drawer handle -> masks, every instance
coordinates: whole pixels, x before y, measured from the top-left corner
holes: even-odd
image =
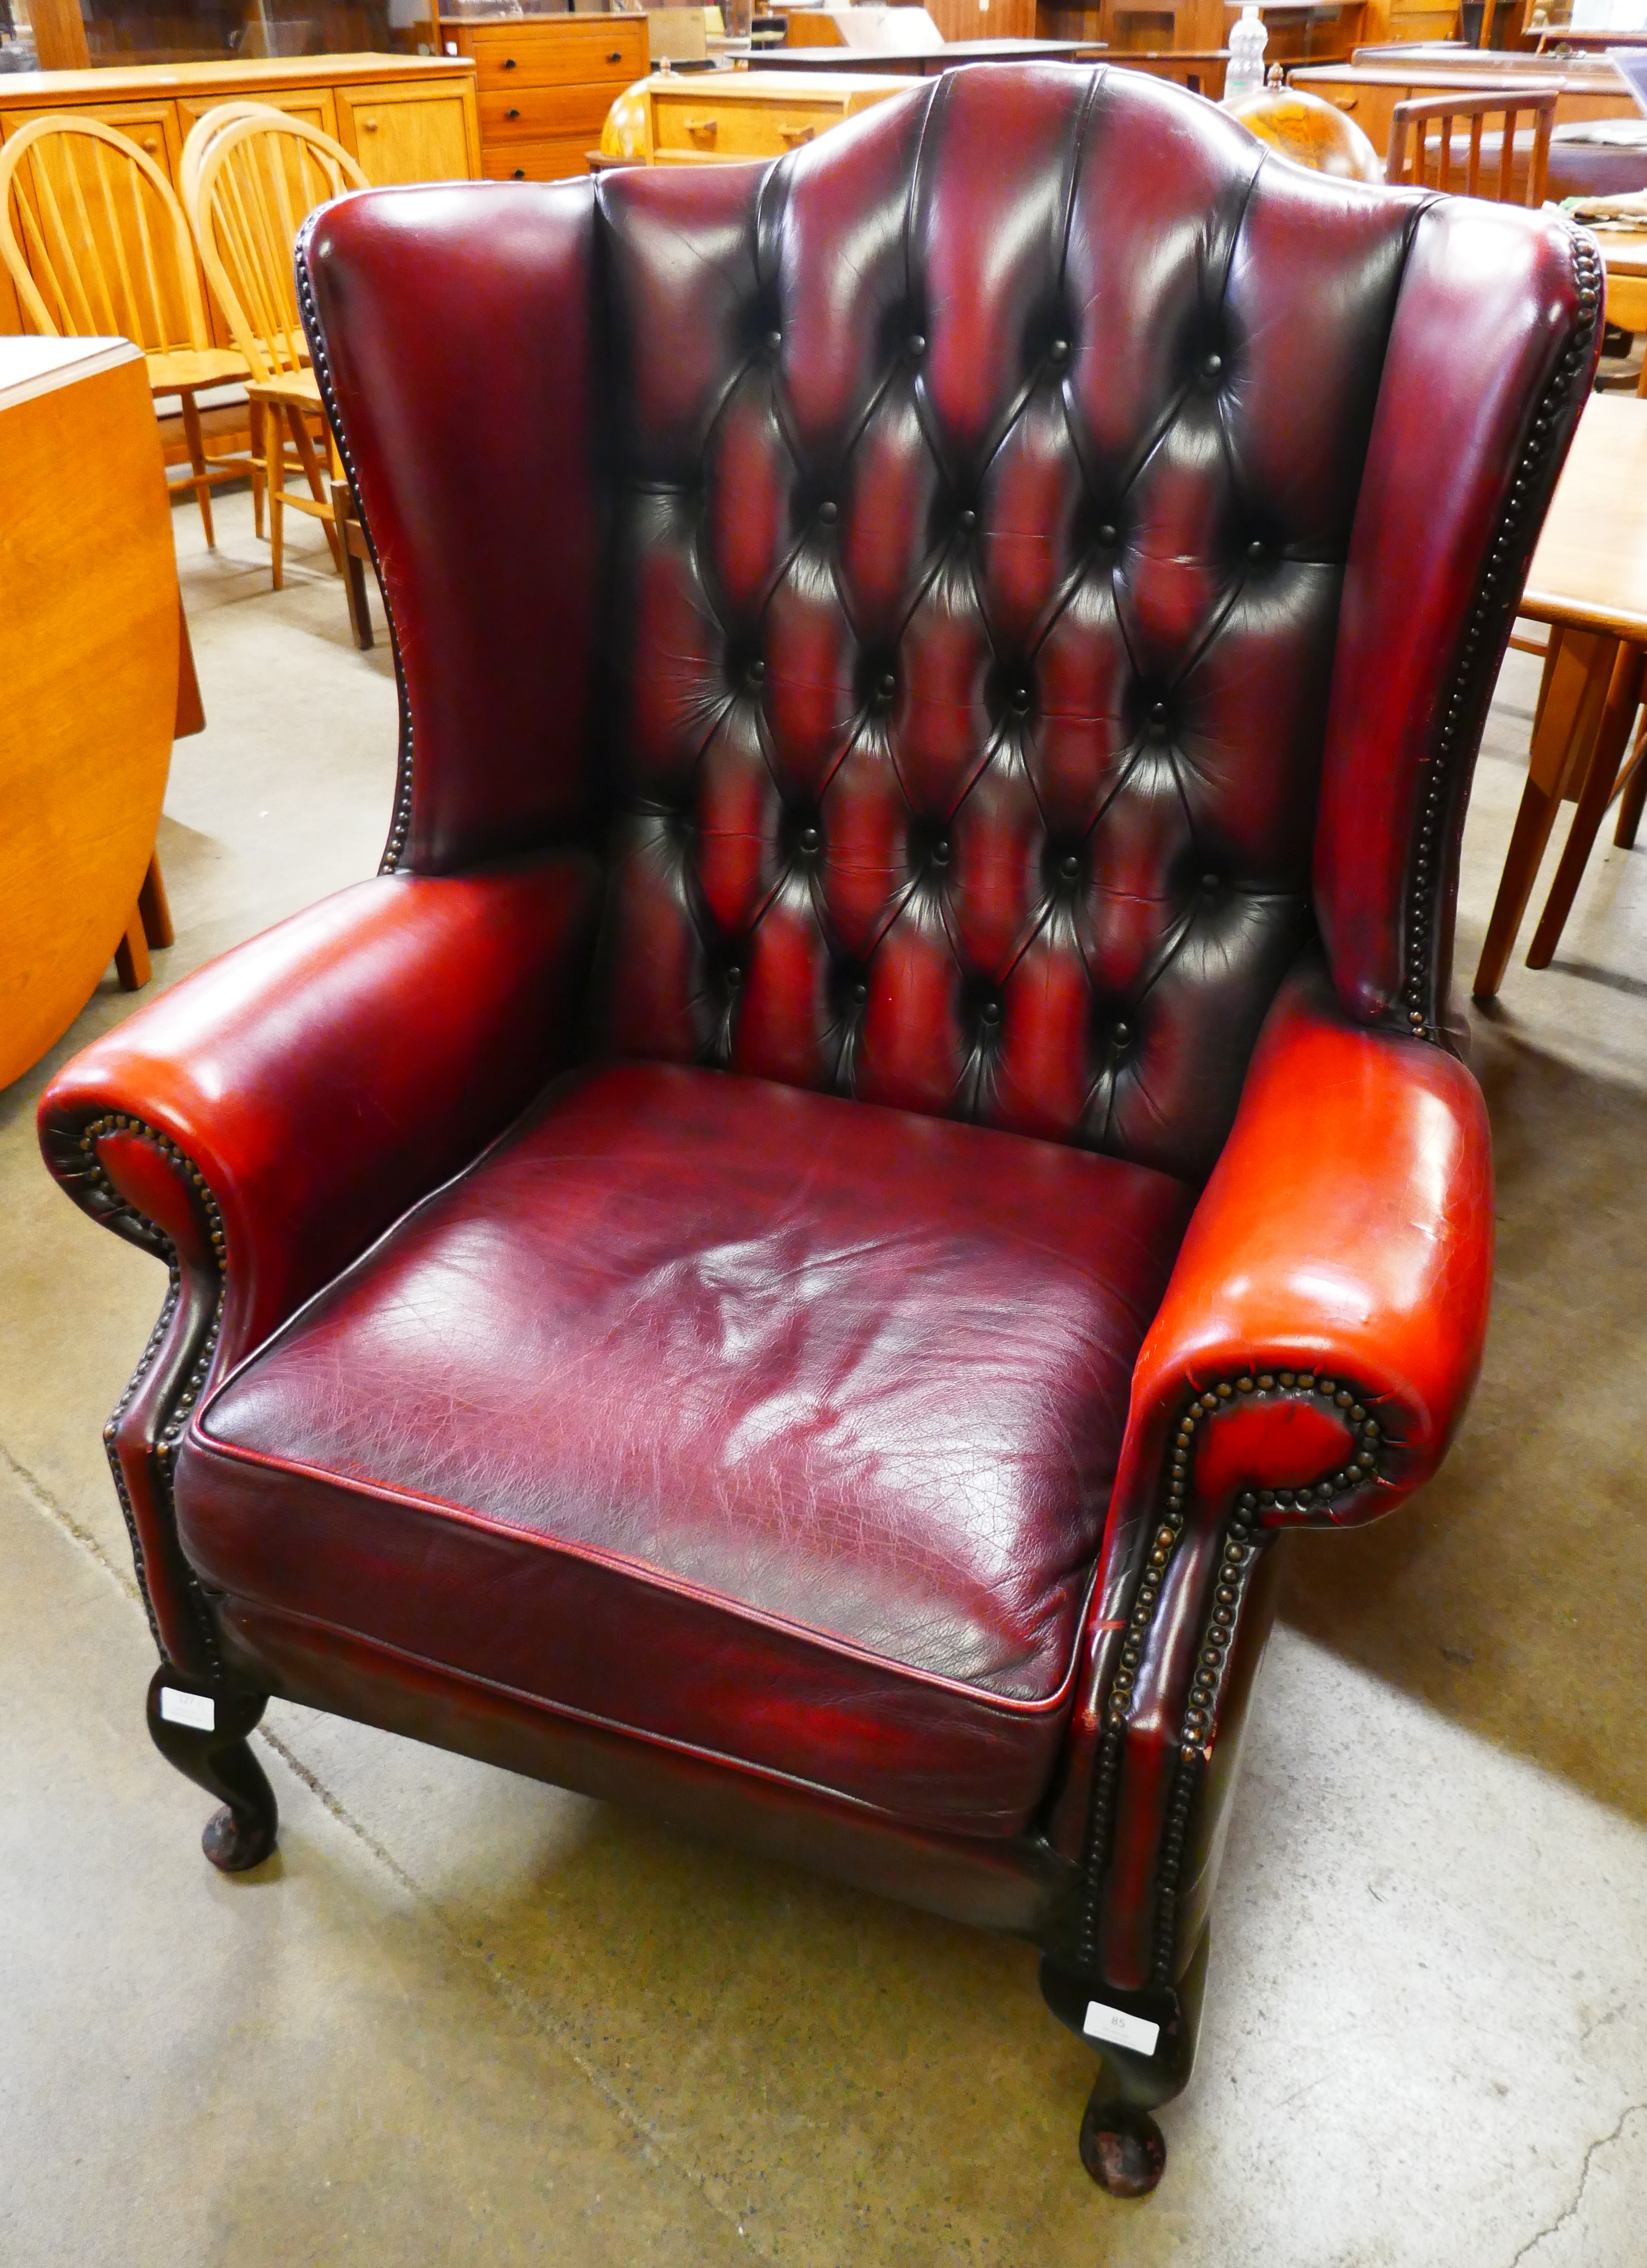
[[[1333,94],[1330,98],[1334,106],[1347,112],[1354,109],[1358,105],[1358,96],[1353,92],[1348,95]]]
[[[515,107],[510,107],[506,113],[506,118],[509,121],[517,121],[521,115],[520,109]]]
[[[684,119],[683,122],[685,132],[695,139],[713,140],[718,136],[718,118],[711,117],[705,119]]]
[[[518,180],[526,179],[527,177],[524,167],[516,167],[513,171],[511,178]]]
[[[787,145],[794,146],[809,142],[814,136],[816,129],[813,125],[779,124],[779,136]]]
[[[505,59],[502,67],[506,71],[513,70],[517,67],[515,58],[510,57]]]
[[[151,136],[145,136],[143,140],[142,146],[145,151],[151,156],[158,155],[160,145],[157,137]]]
[[[609,52],[605,59],[609,64],[614,64],[620,63],[623,60],[623,54],[621,50]]]
[[[369,132],[374,132],[378,130],[378,120],[374,117],[366,117],[361,120],[361,124],[364,130]]]

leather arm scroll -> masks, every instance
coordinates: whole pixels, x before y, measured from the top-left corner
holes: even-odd
[[[1162,1307],[1141,1355],[1088,1640],[1072,1753],[1081,1760],[1060,1795],[1054,1835],[1085,1867],[1078,1959],[1125,1989],[1171,1984],[1196,1944],[1210,1895],[1240,1718],[1274,1606],[1269,1544],[1285,1527],[1358,1524],[1388,1509],[1437,1469],[1479,1370],[1489,1300],[1493,1215],[1489,1136],[1481,1091],[1461,1063],[1430,1045],[1354,1022],[1313,958],[1283,989],[1265,1026],[1230,1141],[1194,1213]]]
[[[41,1143],[54,1174],[90,1214],[167,1262],[172,1286],[144,1359],[105,1435],[145,1599],[161,1649],[180,1667],[215,1676],[215,1641],[176,1543],[169,1495],[170,1454],[188,1414],[208,1386],[341,1270],[403,1211],[473,1157],[571,1057],[599,881],[593,861],[570,853],[474,876],[382,879],[337,895],[200,970],[80,1054],[49,1086],[40,1105]]]

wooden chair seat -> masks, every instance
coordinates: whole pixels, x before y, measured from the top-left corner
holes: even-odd
[[[244,384],[251,375],[244,357],[230,348],[192,348],[182,350],[145,352],[144,358],[152,393],[159,396],[215,387]]]

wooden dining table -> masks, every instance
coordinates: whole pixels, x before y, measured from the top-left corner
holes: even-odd
[[[1647,799],[1647,733],[1627,765],[1624,755],[1647,674],[1647,399],[1605,394],[1588,399],[1531,565],[1519,611],[1521,618],[1551,625],[1533,736],[1529,772],[1473,990],[1477,998],[1491,998],[1499,990],[1561,804],[1572,800],[1577,806],[1547,904],[1526,957],[1530,968],[1544,968],[1553,958],[1601,821],[1615,795],[1621,802],[1614,838],[1618,847],[1632,848]]]
[[[1638,232],[1600,230],[1594,232],[1606,269],[1606,310],[1607,320],[1631,333],[1647,332],[1647,228]],[[1647,380],[1647,364],[1643,364],[1643,377]]]

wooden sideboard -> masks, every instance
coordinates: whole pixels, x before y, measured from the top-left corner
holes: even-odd
[[[12,135],[30,119],[51,111],[90,114],[112,124],[142,145],[175,188],[182,143],[201,113],[224,101],[251,99],[276,106],[319,127],[348,149],[373,183],[476,177],[481,171],[481,141],[476,100],[476,65],[464,58],[417,58],[362,55],[23,73],[0,77],[0,139]],[[0,333],[15,334],[25,328],[11,281],[0,269]]]
[[[1317,95],[1348,114],[1381,153],[1387,147],[1392,111],[1399,101],[1454,89],[1481,92],[1501,85],[1509,94],[1522,79],[1560,84],[1555,122],[1566,124],[1607,117],[1636,118],[1639,114],[1621,80],[1588,66],[1563,68],[1551,58],[1482,56],[1472,51],[1442,52],[1433,61],[1414,57],[1385,64],[1373,63],[1363,49],[1363,61],[1353,65],[1304,69],[1289,73],[1289,85]]]
[[[609,107],[626,86],[648,74],[648,34],[645,16],[571,15],[439,22],[438,32],[443,49],[471,62],[477,75],[482,171],[487,178],[543,180],[587,173],[587,152],[599,143]]]

